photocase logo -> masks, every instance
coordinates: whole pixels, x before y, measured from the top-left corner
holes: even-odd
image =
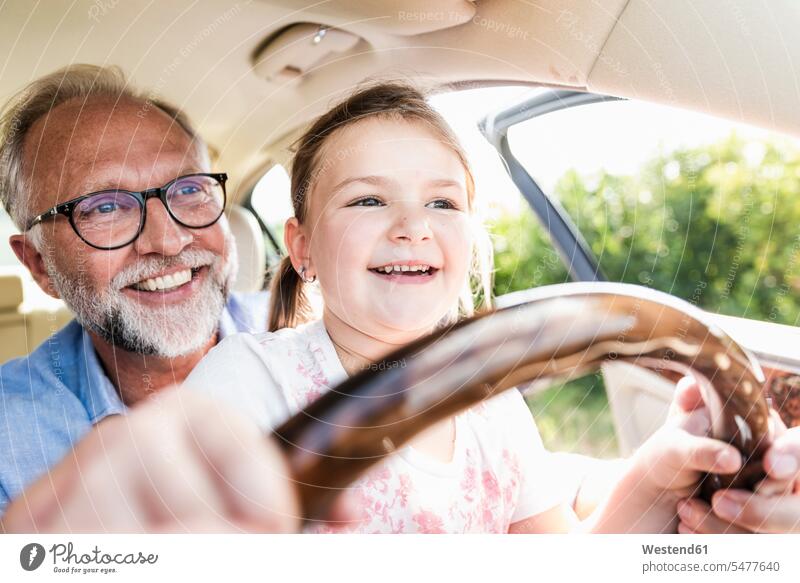
[[[27,571],[33,571],[40,567],[44,560],[46,553],[44,547],[37,543],[29,543],[23,547],[20,553],[20,563],[23,569]]]

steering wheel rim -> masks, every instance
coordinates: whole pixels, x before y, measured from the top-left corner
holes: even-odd
[[[769,440],[768,405],[763,393],[764,375],[754,357],[709,320],[708,316],[691,304],[647,287],[603,282],[563,284],[538,288],[505,299],[512,305],[461,322],[416,341],[386,357],[381,363],[347,379],[275,429],[298,487],[303,516],[310,520],[323,520],[336,496],[362,473],[428,427],[507,389],[535,380],[556,378],[593,369],[608,360],[624,360],[660,372],[677,363],[692,368],[712,382],[702,391],[712,419],[711,436],[733,444],[742,452],[747,467],[734,476],[708,476],[704,481],[705,498],[720,487],[751,487],[764,475],[760,462]]]

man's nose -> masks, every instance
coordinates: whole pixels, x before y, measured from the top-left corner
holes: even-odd
[[[432,235],[429,222],[429,218],[424,208],[419,208],[418,205],[402,205],[398,210],[397,216],[391,231],[391,238],[397,242],[414,243],[425,241],[430,239]]]
[[[147,201],[147,210],[144,228],[134,243],[137,253],[141,255],[155,253],[166,256],[175,256],[193,241],[194,237],[190,230],[180,225],[172,219],[164,205],[159,199],[154,198]]]

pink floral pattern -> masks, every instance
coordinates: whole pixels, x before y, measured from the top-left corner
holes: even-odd
[[[441,518],[430,510],[423,510],[413,515],[413,520],[417,527],[418,532],[424,534],[445,534],[443,522]]]
[[[470,448],[463,455],[463,467],[459,474],[444,477],[438,476],[431,477],[399,456],[393,456],[374,468],[352,486],[349,495],[358,511],[357,522],[333,526],[329,525],[311,528],[311,532],[326,533],[344,532],[355,533],[400,533],[404,532],[432,534],[469,532],[502,533],[508,532],[519,494],[521,483],[517,456],[506,448],[500,456],[503,462],[493,469],[481,454]]]

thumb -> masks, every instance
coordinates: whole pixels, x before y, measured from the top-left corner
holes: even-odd
[[[690,412],[703,407],[705,404],[702,397],[699,380],[692,376],[684,376],[677,382],[671,407],[670,414],[683,413]]]
[[[736,472],[741,466],[741,455],[733,446],[712,438],[695,436],[678,429],[658,431],[640,450],[639,454],[650,476],[659,487],[672,489],[685,487],[695,483],[700,474],[708,472],[727,474]]]

